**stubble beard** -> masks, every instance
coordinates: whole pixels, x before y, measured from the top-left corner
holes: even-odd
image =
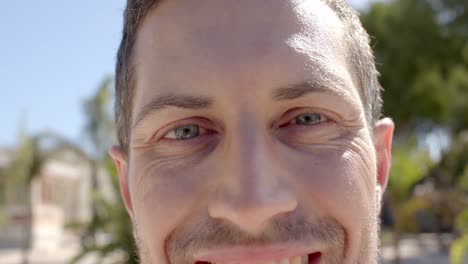
[[[347,246],[346,241],[345,229],[337,222],[330,218],[325,218],[313,223],[302,218],[291,223],[291,221],[286,219],[277,220],[264,231],[261,235],[253,237],[238,229],[232,225],[215,220],[207,220],[201,221],[190,227],[182,227],[174,231],[170,235],[165,241],[165,252],[168,264],[193,264],[192,254],[198,250],[203,249],[224,246],[263,244],[267,244],[276,242],[303,241],[310,237],[319,237],[320,241],[325,243],[335,252],[322,254],[321,264],[341,264],[345,263],[345,253],[350,253],[345,251]],[[380,223],[377,216],[369,223],[363,232],[361,249],[358,256],[356,256],[350,261],[346,261],[347,263],[358,264],[379,264],[379,258],[378,250]],[[139,263],[144,264],[161,264],[152,260],[152,255],[149,247],[140,235],[142,232],[137,224],[133,223],[133,232],[138,252],[139,259]]]

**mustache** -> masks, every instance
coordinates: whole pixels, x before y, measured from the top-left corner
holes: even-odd
[[[306,243],[310,242],[319,243],[326,247],[331,246],[343,249],[345,233],[344,228],[336,220],[326,217],[318,219],[314,219],[308,218],[302,215],[291,215],[271,219],[267,224],[262,231],[257,234],[251,234],[241,229],[233,223],[223,219],[216,219],[208,217],[197,220],[191,219],[189,226],[183,226],[174,231],[167,237],[165,245],[166,254],[172,263],[191,263],[193,254],[202,249],[218,248],[240,246],[247,246],[254,245],[258,246],[272,244],[292,242],[301,242]]]

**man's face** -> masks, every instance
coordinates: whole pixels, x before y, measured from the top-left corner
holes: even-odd
[[[122,195],[133,222],[142,264],[227,263],[375,263],[377,258],[378,216],[381,189],[386,185],[393,124],[389,120],[378,123],[375,128],[368,127],[359,93],[361,87],[350,62],[343,25],[333,11],[320,1],[268,0],[235,1],[227,0],[172,0],[161,2],[147,17],[139,29],[134,56],[136,75],[131,137],[128,157],[117,147],[111,150],[119,171]]]

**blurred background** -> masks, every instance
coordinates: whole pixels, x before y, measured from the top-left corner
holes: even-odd
[[[0,263],[136,263],[130,222],[119,196],[115,171],[106,151],[115,140],[113,117],[113,76],[115,56],[121,35],[124,0],[45,1],[4,1],[0,13],[0,57],[3,61],[0,65]],[[383,88],[384,114],[393,118],[396,124],[391,175],[382,212],[381,263],[468,263],[468,0],[402,0],[388,1],[350,0],[351,5],[360,11],[363,24],[371,36]]]

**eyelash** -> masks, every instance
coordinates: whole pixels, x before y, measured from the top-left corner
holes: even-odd
[[[278,128],[286,127],[289,125],[295,125],[293,122],[300,116],[307,114],[316,114],[320,115],[323,120],[315,124],[311,124],[311,126],[316,126],[324,124],[324,123],[335,122],[337,119],[333,113],[329,113],[329,111],[313,108],[315,109],[294,108],[284,113],[278,120],[278,122],[273,123],[273,127]],[[308,125],[303,125],[297,124],[296,125],[302,126],[306,126]]]

